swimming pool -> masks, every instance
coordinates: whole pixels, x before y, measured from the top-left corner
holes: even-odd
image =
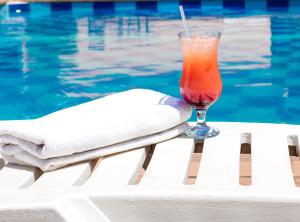
[[[0,119],[9,119],[35,118],[51,112],[112,93],[134,88],[148,88],[164,92],[176,96],[180,96],[178,84],[181,72],[181,52],[177,33],[183,29],[177,12],[160,13],[155,10],[148,10],[140,12],[99,12],[90,10],[82,4],[80,10],[69,10],[67,3],[66,8],[48,11],[43,9],[35,12],[13,13],[0,17]],[[223,92],[221,97],[208,111],[208,121],[272,122],[277,123],[300,123],[300,13],[286,10],[272,11],[254,10],[246,11],[235,8],[233,9],[203,10],[194,10],[188,11],[189,26],[193,28],[215,27],[222,29],[221,45],[219,52],[219,63],[223,81]]]

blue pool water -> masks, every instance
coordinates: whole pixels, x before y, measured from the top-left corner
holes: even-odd
[[[0,119],[9,119],[35,118],[57,110],[117,92],[133,88],[148,88],[164,92],[176,96],[180,96],[178,84],[181,73],[182,58],[177,33],[183,29],[177,13],[159,14],[155,12],[123,14],[98,14],[84,13],[76,14],[69,11],[57,11],[47,15],[31,13],[26,13],[0,17]],[[223,95],[209,110],[207,118],[211,121],[228,121],[293,123],[300,124],[300,14],[285,11],[275,12],[254,11],[250,12],[223,10],[212,12],[195,11],[188,13],[189,27],[194,28],[218,28],[222,30],[222,37],[219,53],[219,63],[223,81]]]

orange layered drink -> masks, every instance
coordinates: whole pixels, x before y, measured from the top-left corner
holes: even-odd
[[[183,56],[183,66],[182,75],[180,81],[180,92],[185,101],[194,107],[197,113],[197,125],[186,132],[187,136],[197,139],[202,139],[214,136],[220,132],[217,129],[207,126],[205,120],[206,112],[209,106],[215,102],[220,97],[222,89],[222,82],[218,66],[218,48],[220,36],[220,32],[214,31],[205,31],[201,32],[194,32],[190,33],[182,32],[178,34],[181,41]]]

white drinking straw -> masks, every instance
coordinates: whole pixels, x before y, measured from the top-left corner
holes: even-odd
[[[188,37],[190,37],[190,33],[188,28],[185,15],[184,10],[182,5],[179,5],[179,8],[181,16],[185,31]]]

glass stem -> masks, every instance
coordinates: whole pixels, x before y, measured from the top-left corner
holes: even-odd
[[[197,125],[200,126],[205,126],[206,124],[206,115],[207,109],[196,109],[197,117]]]

